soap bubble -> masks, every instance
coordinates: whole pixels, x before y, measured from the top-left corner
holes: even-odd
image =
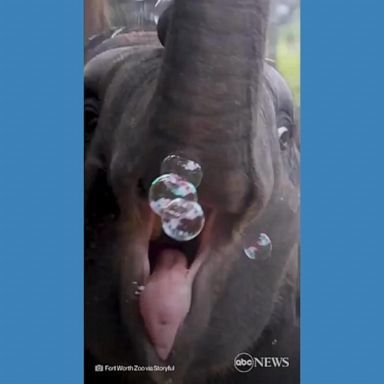
[[[244,245],[244,251],[246,255],[249,259],[256,260],[264,260],[268,258],[271,254],[272,250],[272,243],[269,237],[265,233],[261,233],[254,243],[253,242],[249,242],[245,240]]]
[[[161,173],[171,173],[176,174],[191,183],[197,188],[201,182],[203,175],[202,169],[200,165],[196,162],[182,157],[177,155],[168,155],[163,161],[161,167]]]
[[[194,185],[175,174],[165,174],[157,178],[153,181],[149,191],[149,203],[152,210],[158,215],[162,215],[164,211],[172,201],[178,198],[182,198],[187,201],[197,201],[197,193]]]
[[[204,213],[202,208],[196,201],[189,201],[182,198],[179,198],[172,201],[164,211],[162,218],[162,226],[165,233],[170,237],[178,241],[189,241],[198,236],[204,227],[205,221]]]

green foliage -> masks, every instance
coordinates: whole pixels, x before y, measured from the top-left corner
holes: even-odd
[[[279,28],[278,39],[276,54],[277,67],[289,84],[293,92],[295,100],[299,106],[300,104],[300,15],[298,11],[294,16],[291,23],[285,25]]]

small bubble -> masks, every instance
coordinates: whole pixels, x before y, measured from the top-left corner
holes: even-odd
[[[149,192],[149,201],[151,209],[158,215],[162,215],[163,212],[172,201],[178,198],[182,198],[188,201],[197,201],[197,193],[194,185],[175,174],[164,174],[157,178],[153,181]]]
[[[205,216],[202,207],[196,202],[179,198],[172,201],[165,210],[162,217],[162,226],[165,233],[170,237],[178,241],[187,241],[191,240],[199,235],[203,228],[205,223]]]
[[[203,175],[202,169],[200,165],[196,162],[182,157],[177,155],[168,155],[163,161],[161,167],[161,173],[171,173],[176,174],[191,183],[196,187],[200,185]]]
[[[272,341],[272,345],[276,345],[277,343],[277,339],[275,339]]]
[[[249,259],[256,260],[262,260],[266,259],[271,255],[272,247],[272,243],[269,237],[265,233],[261,233],[258,237],[254,243],[252,241],[248,241],[248,239],[244,239],[244,251],[246,255]]]

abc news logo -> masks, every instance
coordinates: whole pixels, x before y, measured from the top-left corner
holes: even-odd
[[[234,361],[234,365],[235,369],[239,372],[244,373],[250,372],[254,368],[289,368],[289,357],[253,357],[247,353],[240,353],[235,357]]]

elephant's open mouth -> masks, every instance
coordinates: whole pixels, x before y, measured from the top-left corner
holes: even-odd
[[[213,216],[212,211],[206,208],[205,210],[207,218],[205,227],[199,235],[193,239],[185,242],[175,240],[169,237],[162,231],[160,218],[151,212],[151,218],[149,221],[150,228],[149,229],[150,236],[148,242],[149,280],[151,276],[157,269],[164,254],[171,252],[182,255],[188,274],[195,275],[203,260],[209,245],[210,233],[211,232]]]
[[[210,223],[213,216],[207,218],[207,225],[199,236],[188,242],[179,242],[171,239],[161,232],[157,217],[152,216],[150,221],[151,225],[150,231],[151,235],[148,244],[148,274],[145,278],[145,286],[140,296],[139,304],[141,313],[148,336],[158,355],[162,360],[166,360],[174,344],[177,333],[190,310],[192,295],[192,287],[196,275],[208,254],[208,243]]]
[[[174,250],[178,251],[183,254],[187,261],[188,268],[190,268],[196,257],[201,240],[200,236],[188,242],[180,242],[172,239],[162,233],[158,238],[150,241],[149,244],[148,254],[150,267],[150,274],[156,269],[156,264],[159,260],[160,256],[163,251],[170,250]]]

